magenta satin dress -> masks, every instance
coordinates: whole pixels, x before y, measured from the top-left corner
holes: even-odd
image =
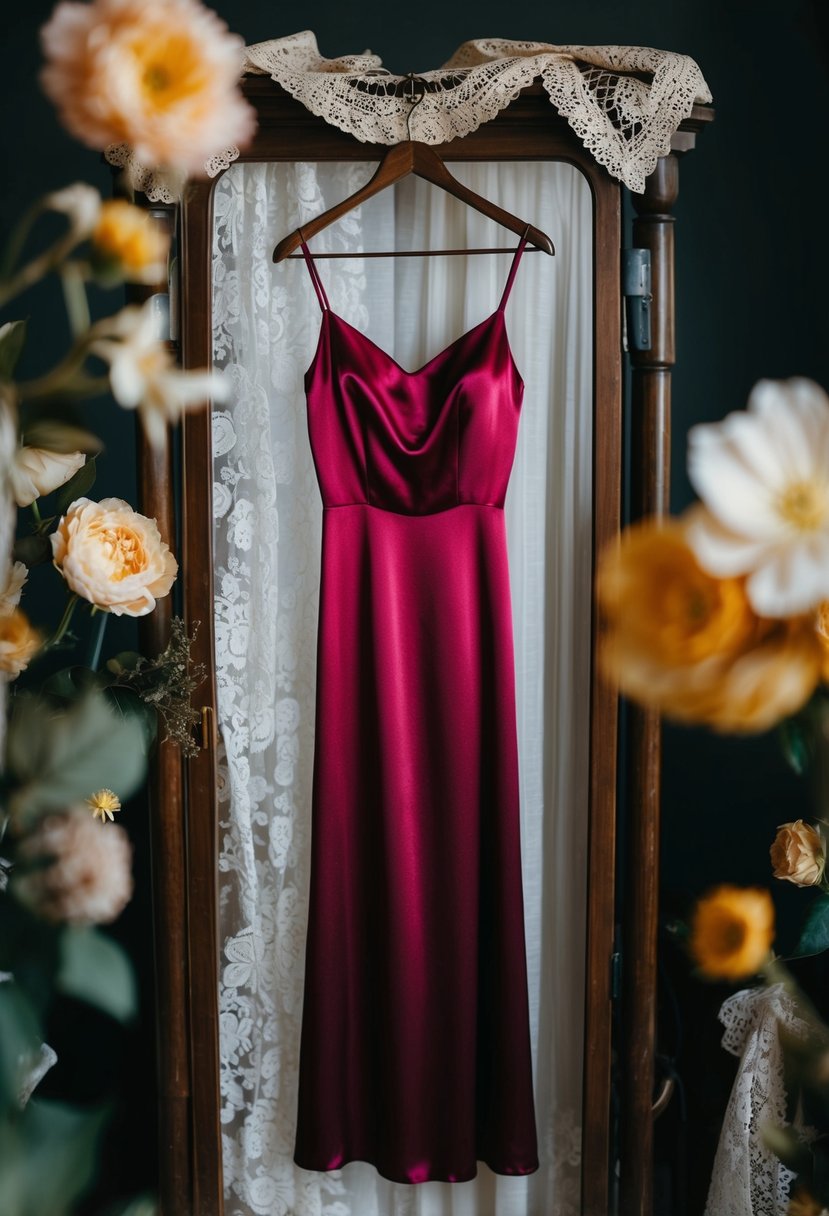
[[[318,347],[306,379],[310,441],[324,506],[313,803],[312,865],[295,1162],[308,1170],[332,1171],[355,1159],[373,1163],[384,1177],[403,1183],[469,1180],[483,1161],[497,1174],[524,1175],[537,1169],[522,892],[512,626],[503,504],[515,450],[523,386],[509,348],[503,313],[525,242],[520,242],[497,310],[417,371],[410,372],[329,308],[315,263],[302,245],[323,313]]]

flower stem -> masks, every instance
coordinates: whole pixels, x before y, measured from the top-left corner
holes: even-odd
[[[37,525],[42,524],[42,519],[39,507],[35,498],[30,505],[33,516]]]
[[[93,626],[89,642],[87,660],[87,666],[95,672],[98,668],[104,636],[110,613],[98,610],[93,606]],[[97,620],[94,619],[97,611]]]
[[[67,631],[69,626],[76,606],[80,597],[74,592],[68,600],[62,617],[55,632],[45,645],[43,649],[46,651],[53,648],[61,642]]]
[[[83,274],[77,262],[67,260],[59,270],[67,314],[72,334],[76,340],[89,330],[91,323],[87,294]]]

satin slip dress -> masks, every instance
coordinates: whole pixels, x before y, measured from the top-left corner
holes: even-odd
[[[516,444],[523,385],[510,351],[503,314],[524,246],[521,240],[497,310],[413,373],[330,309],[316,265],[305,243],[302,248],[323,315],[318,346],[305,380],[310,441],[323,504],[310,892],[295,1161],[307,1170],[332,1171],[355,1159],[372,1163],[385,1178],[404,1183],[469,1180],[482,1160],[497,1174],[524,1175],[537,1169],[522,890],[512,622],[503,506]]]

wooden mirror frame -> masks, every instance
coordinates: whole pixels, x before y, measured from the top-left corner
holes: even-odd
[[[212,438],[210,413],[206,410],[185,416],[180,454],[155,452],[139,433],[139,487],[142,511],[157,518],[163,536],[179,550],[187,632],[197,630],[192,659],[205,664],[209,677],[196,693],[201,722],[201,751],[185,763],[171,742],[159,745],[150,776],[150,804],[157,998],[161,1210],[164,1216],[223,1216],[218,1009],[219,969],[215,646],[213,612]],[[594,206],[593,495],[593,559],[620,527],[622,478],[622,301],[621,295],[622,187],[597,164],[554,109],[540,85],[533,85],[495,119],[440,149],[445,161],[557,160],[574,164],[588,181]],[[597,622],[591,625],[590,756],[582,1167],[582,1210],[585,1216],[607,1216],[611,1209],[611,1059],[618,764],[616,695],[596,673]],[[650,1133],[653,1080],[658,821],[659,729],[652,715],[633,714],[628,744],[630,869],[636,881],[627,885],[626,1050],[622,1052],[622,1211],[642,1213],[650,1211]],[[676,195],[676,157],[662,158],[640,203],[635,242],[650,246],[654,260],[653,349],[635,358],[631,450],[634,507],[641,512],[666,506],[673,327],[673,255],[670,207]],[[258,132],[240,161],[345,161],[381,159],[386,147],[361,143],[314,116],[268,78],[248,76],[242,90],[257,110]],[[188,184],[179,215],[180,358],[184,368],[208,368],[212,361],[212,305],[213,179]],[[144,653],[156,653],[167,641],[171,608],[167,599],[142,627]],[[676,151],[687,151],[711,112],[699,106],[674,139]]]

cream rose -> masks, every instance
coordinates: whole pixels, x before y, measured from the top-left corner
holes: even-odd
[[[61,453],[28,446],[20,446],[15,453],[10,473],[12,492],[18,507],[27,507],[38,497],[50,493],[68,481],[85,463],[86,455],[82,452]]]
[[[156,600],[168,594],[177,573],[177,562],[160,536],[155,520],[147,518],[136,512],[123,500],[111,497],[98,503],[82,498],[72,503],[51,537],[54,562],[70,589],[99,608],[118,615],[143,616],[155,609]]]
[[[20,871],[12,880],[18,898],[49,922],[82,925],[109,923],[116,919],[132,896],[133,882],[131,873],[132,849],[126,831],[115,824],[106,833],[85,813],[78,809],[46,817],[19,843]]]
[[[8,612],[0,614],[0,672],[15,678],[23,671],[42,644],[42,637],[31,625],[26,615],[17,607]]]
[[[793,822],[781,825],[770,850],[774,878],[789,881],[800,887],[816,886],[822,879],[826,863],[825,847],[820,831],[799,819]]]

